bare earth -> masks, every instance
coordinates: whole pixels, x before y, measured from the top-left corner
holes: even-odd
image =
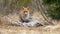
[[[33,27],[35,28],[31,27],[31,28],[26,27],[14,26],[8,26],[0,25],[0,34],[60,34],[60,26],[59,25],[53,26],[40,27]]]

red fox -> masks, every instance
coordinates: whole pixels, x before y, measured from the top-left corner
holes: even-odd
[[[29,9],[24,7],[22,11],[20,13],[19,17],[22,22],[28,22],[29,20]]]

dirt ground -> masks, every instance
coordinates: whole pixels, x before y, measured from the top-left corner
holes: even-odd
[[[1,25],[0,26],[0,34],[60,34],[60,25],[52,26],[40,27],[26,27],[14,26],[9,26],[5,25],[7,26]]]

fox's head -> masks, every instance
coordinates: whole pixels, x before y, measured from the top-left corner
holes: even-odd
[[[23,13],[28,13],[29,12],[29,8],[28,7],[24,7],[23,9]]]

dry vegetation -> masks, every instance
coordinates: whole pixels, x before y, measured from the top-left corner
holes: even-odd
[[[60,26],[59,25],[55,26],[51,26],[41,27],[33,27],[35,28],[31,27],[31,28],[26,27],[14,26],[7,26],[3,25],[1,26],[0,24],[0,34],[59,34],[60,32]]]
[[[21,27],[21,26],[17,26],[17,25],[15,25],[13,26],[13,24],[18,24],[14,22],[18,22],[19,18],[18,18],[18,15],[15,14],[12,15],[10,14],[8,16],[2,16],[2,17],[0,17],[0,34],[59,34],[60,33],[60,25],[54,25],[54,26],[49,25],[49,26],[45,26],[45,27]],[[37,19],[38,20],[41,19],[42,22],[42,19],[41,18],[43,17],[39,13],[34,14],[32,17],[35,17],[35,19]],[[39,17],[38,15],[40,15]],[[38,19],[38,18],[40,18]],[[12,24],[12,23],[14,23]],[[36,16],[37,15],[37,16]],[[9,17],[8,17],[9,16]],[[9,25],[10,24],[10,25]]]
[[[18,22],[19,22],[19,15],[17,14],[16,13],[18,13],[19,11],[21,11],[22,8],[25,5],[25,2],[23,2],[22,0],[20,1],[20,0],[17,0],[17,1],[16,0],[0,0],[0,10],[1,12],[0,12],[0,34],[60,34],[60,21],[56,21],[56,20],[51,20],[55,25],[50,25],[43,27],[40,26],[40,27],[21,27],[21,26],[19,26]],[[44,10],[43,8],[41,8],[42,6],[41,5],[42,5],[42,0],[40,1],[40,0],[31,0],[31,5],[30,4],[28,5],[30,8],[29,7],[30,11],[34,12],[32,13],[33,15],[32,15],[32,18],[33,18],[39,21],[43,24],[50,24],[46,22],[46,20],[44,20],[43,16],[41,14],[40,12],[44,12],[42,10]],[[23,4],[20,6],[20,2]],[[5,15],[5,14],[8,14],[9,13],[9,15]],[[10,13],[13,13],[13,14],[10,14]],[[2,15],[5,15],[5,16],[2,16]],[[40,11],[38,12],[38,10]],[[13,12],[16,12],[16,13]],[[16,2],[18,2],[16,3]],[[27,1],[26,1],[27,2]],[[41,5],[40,5],[41,4]],[[2,15],[1,14],[2,14]]]

